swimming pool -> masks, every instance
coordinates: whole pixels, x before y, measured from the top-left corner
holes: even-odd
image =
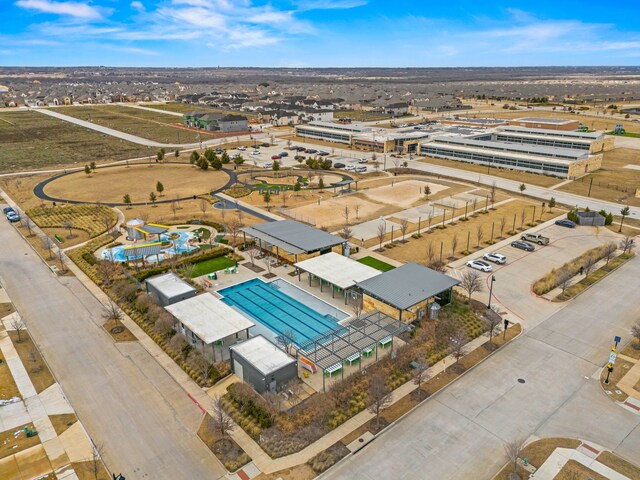
[[[278,279],[268,283],[258,279],[254,279],[218,291],[223,301],[229,305],[237,308],[276,335],[270,335],[258,328],[256,333],[265,333],[272,338],[290,330],[295,334],[294,343],[298,344],[339,328],[338,322],[348,317],[349,315],[327,303],[282,279]]]
[[[159,260],[161,261],[168,257],[185,252],[189,252],[198,248],[194,243],[195,239],[191,232],[169,232],[160,235],[160,241],[165,242],[167,246],[163,247],[159,256]],[[103,250],[100,256],[102,260],[109,260],[113,262],[126,262],[126,258],[123,254],[126,246],[118,246]],[[150,255],[145,260],[150,263],[155,263],[158,259],[155,255]],[[129,260],[140,260],[142,256],[132,257]],[[143,246],[146,242],[142,242],[137,246]],[[146,243],[154,243],[152,240]]]

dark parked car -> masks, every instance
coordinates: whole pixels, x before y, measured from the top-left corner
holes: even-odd
[[[343,163],[335,163],[333,166],[334,168],[339,169],[345,168],[345,164]]]
[[[323,151],[319,151],[318,154],[320,156],[327,156],[330,154],[327,152]]]
[[[299,150],[299,152],[302,151],[306,151],[305,147],[300,146],[296,148],[298,152]]]
[[[560,219],[555,222],[556,225],[563,226],[569,228],[574,228],[576,227],[576,223],[570,220],[566,219]]]
[[[262,143],[261,146],[264,147],[268,147],[272,146],[270,144],[265,142],[266,143]]]
[[[535,250],[535,249],[534,245],[524,241],[513,241],[511,244],[512,247],[516,248],[530,252]]]
[[[286,157],[288,156],[288,152],[281,152],[278,154],[282,157]]]
[[[307,158],[303,155],[295,155],[294,158],[296,160],[304,160]]]
[[[307,153],[312,154],[318,153],[316,149],[308,149],[304,151]]]

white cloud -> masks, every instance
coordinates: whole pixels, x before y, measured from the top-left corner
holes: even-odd
[[[335,9],[349,9],[367,5],[367,0],[299,0],[295,3],[297,6],[299,11],[312,10]]]
[[[87,20],[98,20],[103,17],[101,9],[97,7],[92,6],[79,2],[60,2],[45,0],[17,0],[16,5],[23,8],[40,12],[60,15],[64,15]]]
[[[133,47],[125,47],[113,46],[108,49],[124,52],[127,53],[131,53],[139,55],[156,56],[160,55],[160,52],[148,49]]]
[[[137,1],[133,1],[130,3],[130,7],[135,10],[141,11],[145,11],[145,7],[143,3],[139,1],[135,0]]]

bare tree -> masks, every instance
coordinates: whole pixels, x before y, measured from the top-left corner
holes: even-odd
[[[433,218],[433,212],[429,212],[428,217],[428,232],[431,232],[431,225]]]
[[[246,252],[253,267],[254,266],[255,268],[255,260],[258,253],[258,249],[254,246],[251,246]]]
[[[278,343],[280,344],[287,353],[291,354],[292,348],[296,341],[296,332],[291,328],[285,328],[277,338]]]
[[[268,255],[264,257],[264,261],[266,269],[269,275],[271,274],[273,269],[273,265],[275,261],[275,259]]]
[[[505,444],[504,448],[510,463],[512,464],[514,474],[517,470],[517,463],[521,453],[523,446],[523,441],[518,439],[512,441]]]
[[[105,285],[110,285],[115,277],[119,273],[120,269],[120,264],[107,260],[102,260],[97,263],[97,272],[100,278]]]
[[[574,275],[568,268],[561,268],[558,274],[558,285],[561,289],[562,293],[566,292],[565,291],[570,285]]]
[[[453,257],[455,257],[455,253],[458,245],[458,238],[457,234],[454,234],[451,240],[452,256]]]
[[[109,304],[106,307],[106,312],[102,316],[104,320],[108,322],[113,321],[116,325],[120,324],[123,318],[123,313],[115,302],[109,300]]]
[[[423,392],[421,389],[422,385],[429,380],[430,376],[429,371],[429,364],[423,353],[420,358],[415,361],[415,368],[413,372],[413,381],[417,388],[418,397],[421,398]]]
[[[112,215],[108,213],[105,212],[104,214],[100,216],[100,220],[104,229],[105,233],[110,233],[114,226],[114,220]]]
[[[206,218],[206,214],[208,209],[210,205],[209,201],[208,201],[204,198],[200,198],[199,207],[203,215],[203,218]]]
[[[379,241],[379,248],[381,251],[382,247],[382,243],[384,239],[386,232],[386,222],[382,221],[378,224],[377,232],[377,236]]]
[[[193,367],[197,370],[204,382],[208,382],[209,380],[212,369],[212,365],[211,364],[200,351],[194,350],[191,354],[190,362]]]
[[[468,300],[470,300],[473,293],[483,291],[483,286],[480,272],[469,268],[461,275],[461,281],[460,286],[467,292],[468,296]]]
[[[18,337],[17,343],[21,343],[22,342],[21,331],[25,329],[25,325],[22,319],[16,314],[11,318],[10,323],[11,328],[15,330]]]
[[[177,205],[178,204],[174,201],[170,203],[170,208],[172,212],[174,220],[176,217]]]
[[[432,265],[436,257],[436,253],[434,245],[432,240],[429,240],[428,244],[427,242],[426,252],[427,266]]]
[[[598,260],[597,259],[594,255],[589,255],[584,259],[583,263],[583,267],[585,276],[585,278],[589,278],[588,277],[592,271]]]
[[[103,444],[94,444],[92,441],[92,455],[86,463],[86,468],[91,477],[95,480],[99,480],[104,469],[102,462],[102,459],[104,448]]]
[[[521,224],[520,228],[522,231],[524,224],[526,215],[526,211],[523,207],[523,209],[521,213],[520,220],[521,218]]]
[[[625,236],[623,240],[620,243],[620,248],[623,249],[623,253],[631,252],[635,246],[635,240],[633,237],[629,236]]]
[[[359,218],[360,203],[356,202],[353,207],[355,212],[356,220],[360,219]]]
[[[30,218],[25,215],[24,214],[21,218],[21,223],[23,227],[23,228],[27,229],[29,237],[33,236],[32,227],[33,229],[33,223]]]
[[[608,242],[605,246],[603,250],[603,257],[606,261],[607,266],[609,262],[618,248],[616,244],[612,242]]]
[[[285,191],[283,191],[281,195],[282,206],[286,208],[286,202],[288,198],[288,193]]]
[[[46,236],[41,237],[41,242],[42,248],[48,250],[49,257],[47,258],[52,259],[53,257],[52,249],[54,245],[50,237]]]
[[[478,224],[476,227],[476,232],[477,246],[479,249],[484,233],[483,226],[482,224]]]
[[[478,198],[474,196],[474,198],[472,202],[472,215],[475,216],[477,207]]]
[[[345,224],[339,233],[341,237],[347,240],[351,237],[352,233],[352,231],[351,227],[347,224]]]
[[[489,334],[490,340],[491,345],[492,343],[492,339],[496,332],[499,326],[502,322],[502,319],[498,313],[492,309],[489,309],[483,318],[484,325],[487,330]]]
[[[500,222],[500,237],[503,237],[503,232],[506,225],[506,217],[504,216],[502,216]]]
[[[236,218],[232,218],[228,223],[227,227],[228,231],[232,238],[233,246],[234,250],[237,243],[237,239],[244,225],[240,219]]]
[[[360,319],[361,314],[363,310],[363,300],[362,295],[357,294],[355,295],[352,294],[350,298],[350,305],[351,309],[353,312],[356,319]]]
[[[350,209],[348,205],[346,205],[343,210],[342,215],[345,221],[345,224],[349,225],[350,223]]]
[[[379,416],[381,411],[391,405],[391,392],[386,383],[386,379],[384,374],[381,372],[371,378],[368,392],[371,403],[369,410],[371,413],[375,414],[376,424],[376,429],[379,429]]]
[[[489,195],[492,206],[491,208],[494,209],[497,187],[497,183],[498,182],[494,181],[491,186],[489,191]]]
[[[409,223],[408,219],[404,218],[399,221],[401,233],[402,235],[402,240],[403,244],[405,240],[405,236],[408,228]]]
[[[60,272],[65,273],[67,270],[65,262],[65,258],[63,250],[61,248],[57,248],[56,251],[56,255],[60,268]]]
[[[468,342],[468,338],[466,334],[462,328],[457,328],[455,332],[450,336],[449,341],[449,345],[451,352],[454,356],[455,360],[455,364],[458,364],[460,358],[465,354],[466,346]]]
[[[33,364],[30,370],[33,373],[38,373],[42,370],[42,366],[38,363],[38,360],[39,356],[35,348],[30,348],[28,352],[28,357],[29,361]]]
[[[73,222],[69,219],[65,219],[62,223],[62,227],[67,230],[68,230],[69,233],[67,238],[69,238],[70,239],[74,237],[73,232],[74,231],[72,231],[74,227]]]

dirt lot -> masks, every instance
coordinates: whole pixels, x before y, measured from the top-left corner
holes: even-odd
[[[623,168],[627,165],[635,165],[640,167],[640,157],[637,150],[624,148],[618,148],[604,153],[602,168],[573,182],[558,188],[560,190],[581,195],[587,196],[591,184],[591,197],[633,206],[640,206],[640,198],[635,198],[635,190],[640,187],[640,170]],[[619,210],[611,213],[618,214]]]
[[[153,164],[147,165],[140,165],[111,167],[97,170],[88,178],[84,172],[80,172],[68,175],[55,180],[47,185],[43,191],[50,196],[65,199],[92,202],[105,202],[122,203],[124,195],[128,193],[131,197],[132,202],[149,202],[149,192],[156,192],[156,184],[159,180],[164,186],[163,197],[159,197],[158,200],[204,194],[221,187],[228,181],[228,175],[222,171],[202,170],[189,165],[163,164]]]
[[[168,115],[161,112],[156,113],[144,110],[117,106],[74,106],[72,107],[62,107],[51,109],[60,113],[103,126],[151,140],[163,143],[191,143],[220,136],[209,132],[192,130],[181,126],[181,118],[173,115]]]
[[[448,186],[435,183],[424,182],[420,180],[405,180],[379,187],[369,189],[364,192],[364,195],[374,201],[389,204],[393,204],[401,208],[408,208],[412,206],[417,202],[425,197],[424,192],[424,187],[429,186],[431,194],[435,195],[449,188]]]
[[[34,112],[26,111],[22,112],[4,112],[0,114],[0,172],[32,169],[56,166],[67,166],[72,164],[118,160],[151,155],[149,148],[112,137],[54,118]]]

